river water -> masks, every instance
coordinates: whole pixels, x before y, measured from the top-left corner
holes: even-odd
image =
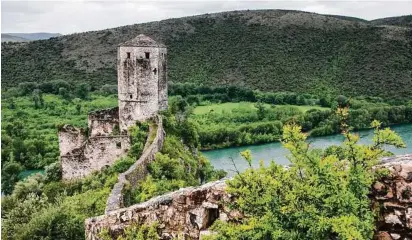
[[[246,161],[241,157],[239,153],[247,149],[251,150],[253,159],[252,166],[258,166],[260,160],[263,160],[266,166],[272,160],[279,164],[289,164],[287,157],[289,153],[285,148],[283,148],[280,142],[275,142],[266,144],[237,147],[233,147],[207,151],[203,151],[203,153],[211,162],[216,169],[222,169],[228,172],[228,176],[232,176],[234,173],[234,167],[231,158],[239,171],[245,170],[248,166]],[[400,135],[406,144],[406,148],[397,149],[392,147],[386,147],[386,149],[396,154],[403,154],[412,153],[412,124],[405,124],[393,126],[390,128]],[[332,145],[338,145],[343,142],[344,138],[341,134],[327,136],[308,138],[312,148],[325,148]],[[359,132],[361,138],[360,143],[372,143],[373,130],[365,130]]]

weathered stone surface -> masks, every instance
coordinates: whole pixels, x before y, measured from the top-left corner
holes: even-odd
[[[390,174],[388,176],[381,179],[373,185],[371,197],[374,206],[380,206],[379,217],[376,224],[377,228],[380,232],[375,235],[375,239],[405,239],[412,238],[412,221],[411,217],[412,213],[412,196],[410,189],[412,189],[412,154],[397,156],[382,159],[382,164],[377,167],[384,167],[390,170]],[[376,238],[381,237],[381,232],[385,232],[385,238]]]
[[[378,232],[376,235],[375,233],[374,240],[392,240],[392,239],[391,235],[387,232],[381,231],[382,232]]]
[[[62,167],[62,174],[63,180],[67,180],[84,177],[88,175],[94,171],[98,171],[105,167],[112,165],[115,161],[125,154],[126,154],[130,147],[130,138],[126,135],[119,135],[117,136],[100,136],[92,137],[87,140],[79,147],[74,149],[66,155],[60,156],[60,159]]]
[[[203,185],[199,187],[191,187],[183,189],[157,197],[153,198],[146,202],[128,207],[109,212],[105,215],[88,219],[85,223],[87,239],[98,239],[98,233],[105,228],[109,229],[110,233],[115,237],[121,234],[122,230],[134,222],[136,222],[140,224],[158,222],[160,226],[162,239],[173,239],[179,236],[183,239],[197,239],[202,235],[208,233],[207,228],[217,219],[222,215],[231,216],[229,209],[224,207],[224,202],[233,200],[225,193],[225,180],[221,180]],[[188,201],[182,201],[182,196]]]
[[[81,147],[81,146],[87,138],[87,134],[84,129],[75,128],[74,126],[69,125],[65,125],[58,131],[59,142],[60,156],[68,154],[68,153],[77,148]]]
[[[62,174],[63,180],[67,180],[84,177],[95,171],[99,171],[104,167],[112,165],[117,159],[126,154],[130,147],[130,137],[126,134],[120,135],[120,131],[114,134],[113,130],[118,128],[118,108],[97,111],[90,113],[88,118],[90,138],[87,138],[87,133],[82,129],[78,129],[69,125],[65,125],[59,132],[60,159],[62,167]]]
[[[120,135],[119,120],[119,111],[118,106],[114,108],[101,110],[90,113],[89,112],[88,119],[88,125],[90,133],[89,135],[90,137],[99,136],[107,136],[112,135],[113,132],[116,128],[118,132],[114,135]]]
[[[141,121],[146,120],[154,116],[159,110],[163,110],[167,108],[167,71],[166,60],[167,50],[164,45],[156,43],[154,40],[144,35],[139,35],[134,39],[122,44],[118,48],[118,55],[117,60],[119,110],[120,126],[121,130],[125,130],[137,120]]]

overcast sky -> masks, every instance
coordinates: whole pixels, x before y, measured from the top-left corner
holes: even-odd
[[[312,0],[304,1],[218,1],[211,0],[207,1],[115,1],[101,1],[97,2],[85,1],[5,1],[1,0],[1,32],[57,32],[65,34],[110,28],[119,26],[178,17],[233,10],[260,9],[287,9],[300,10],[319,13],[351,16],[369,20],[386,17],[412,14],[412,1],[363,1],[359,2],[351,1],[316,1]]]

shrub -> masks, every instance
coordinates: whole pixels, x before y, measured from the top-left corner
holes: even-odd
[[[286,125],[283,130],[283,146],[289,150],[291,154],[290,160],[293,164],[286,170],[283,166],[273,163],[268,167],[250,168],[243,173],[236,175],[233,180],[228,180],[228,193],[234,195],[236,200],[231,207],[243,213],[245,217],[238,223],[230,223],[216,222],[211,228],[219,233],[208,238],[210,239],[371,239],[374,231],[374,214],[370,208],[368,194],[375,177],[372,167],[377,163],[378,159],[386,154],[382,147],[385,143],[399,147],[404,147],[402,140],[392,131],[388,129],[380,129],[380,123],[375,121],[371,124],[375,129],[375,137],[372,145],[363,145],[358,143],[360,137],[349,132],[344,120],[341,127],[346,140],[340,148],[329,148],[325,151],[310,150],[305,136],[301,131],[301,127],[294,125]],[[339,114],[343,119],[347,119],[348,111],[339,109]],[[252,158],[249,151],[241,154],[250,163]]]

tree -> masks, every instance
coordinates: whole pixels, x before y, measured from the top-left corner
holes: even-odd
[[[265,117],[267,112],[265,107],[263,103],[259,102],[255,104],[256,109],[257,107],[257,112],[258,118],[259,120],[263,120]]]
[[[90,85],[86,83],[82,83],[82,84],[77,85],[75,91],[75,95],[81,99],[87,99],[88,97],[88,95],[90,91]]]
[[[37,109],[44,106],[44,101],[42,96],[42,92],[38,89],[34,89],[32,93],[32,98],[34,102],[34,106],[36,110]]]
[[[349,103],[348,98],[342,95],[339,95],[336,99],[337,102],[339,107],[344,108],[342,107],[347,107],[348,103]]]
[[[65,88],[64,87],[60,87],[58,93],[59,91],[59,94],[62,98],[66,100],[70,100],[71,98],[69,91]]]
[[[14,185],[19,179],[19,175],[23,168],[20,164],[16,162],[11,159],[10,161],[5,163],[2,168],[1,181],[1,186],[2,192],[6,194],[10,194],[13,190],[14,189]]]
[[[338,109],[338,115],[341,119],[341,126],[345,140],[342,146],[323,151],[315,149],[311,150],[306,140],[306,135],[301,132],[301,127],[293,124],[284,126],[282,144],[290,153],[291,166],[287,169],[273,162],[269,167],[264,167],[262,163],[258,169],[251,168],[235,176],[233,180],[228,180],[227,192],[237,198],[232,207],[245,215],[238,223],[232,223],[216,222],[212,228],[219,233],[209,239],[371,239],[374,231],[374,214],[371,210],[368,195],[371,186],[377,175],[372,169],[381,157],[387,154],[383,148],[384,143],[400,147],[405,146],[401,138],[389,129],[381,129],[379,121],[374,121],[371,126],[375,129],[375,136],[372,145],[363,145],[358,143],[359,139],[358,135],[350,133],[346,120],[349,113],[347,109]],[[250,163],[251,157],[249,152],[245,152],[241,154]]]
[[[60,181],[62,173],[62,171],[61,167],[60,162],[56,162],[51,164],[47,166],[46,165],[45,172],[45,181],[48,182],[56,181]]]
[[[81,99],[77,98],[73,99],[73,102],[76,106],[76,114],[79,115],[81,114],[81,110],[82,106],[81,103]]]
[[[33,82],[23,82],[18,85],[18,89],[20,90],[20,95],[24,96],[27,95],[28,95],[33,92],[33,90],[37,89],[38,87],[37,83]]]

